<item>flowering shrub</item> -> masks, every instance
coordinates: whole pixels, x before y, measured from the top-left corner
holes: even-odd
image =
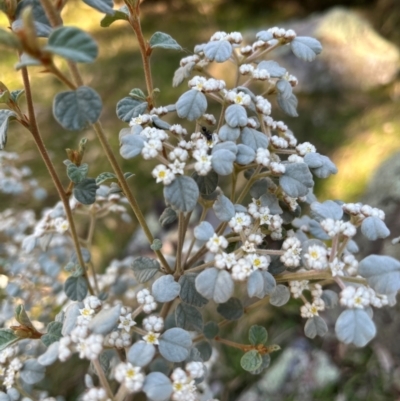
[[[8,240],[0,247],[2,269],[8,275],[7,296],[2,302],[0,341],[0,400],[17,400],[24,395],[37,399],[55,400],[37,386],[55,361],[65,362],[75,353],[92,363],[85,380],[87,389],[80,399],[88,401],[122,400],[132,393],[144,392],[149,400],[212,400],[216,395],[208,385],[218,343],[243,350],[241,365],[246,372],[259,373],[268,367],[271,353],[281,349],[278,344],[269,344],[267,329],[256,325],[249,327],[249,343],[241,344],[219,335],[219,328],[227,322],[240,319],[246,311],[270,304],[272,308],[284,306],[291,297],[300,300],[299,312],[305,320],[304,334],[311,338],[325,335],[329,329],[321,314],[326,309],[343,307],[334,327],[339,341],[363,347],[376,335],[372,309],[394,304],[400,285],[400,263],[391,257],[371,255],[360,261],[356,260],[357,245],[352,239],[359,229],[370,241],[389,236],[383,212],[367,205],[328,201],[320,204],[313,195],[314,177],[325,178],[337,172],[335,165],[308,142],[300,143],[284,122],[272,119],[273,107],[278,107],[289,116],[297,116],[296,77],[265,56],[280,46],[289,46],[297,58],[311,62],[322,50],[320,43],[311,37],[300,37],[291,29],[272,28],[257,33],[255,43],[244,45],[241,33],[216,32],[207,43],[196,46],[193,54],[182,59],[173,79],[174,87],[187,81],[188,87],[173,105],[156,107],[149,58],[156,48],[182,50],[179,44],[166,33],[157,32],[146,42],[141,32],[139,1],[130,0],[119,10],[113,10],[111,0],[84,0],[88,4],[106,15],[100,23],[106,28],[117,20],[125,20],[135,31],[142,55],[146,88],[135,88],[117,104],[117,116],[128,125],[120,133],[120,155],[127,160],[136,157],[158,160],[158,165],[146,173],[162,185],[166,208],[158,219],[162,227],[177,221],[176,250],[168,254],[163,251],[163,238],[154,238],[127,181],[134,174],[122,171],[99,121],[103,101],[94,89],[84,85],[76,63],[94,62],[98,51],[96,42],[79,28],[62,26],[62,6],[47,0],[0,0],[0,9],[7,15],[11,30],[0,30],[0,43],[20,55],[16,68],[22,75],[25,89],[12,91],[0,82],[0,142],[2,150],[6,146],[9,121],[23,125],[32,135],[61,200],[38,219],[32,211],[5,210],[1,214],[1,234]],[[45,148],[35,116],[28,70],[36,66],[58,78],[69,89],[54,96],[53,116],[64,129],[79,131],[91,124],[113,169],[91,179],[85,157],[86,140],[82,139],[77,150],[69,150],[65,164],[69,185],[65,190]],[[155,254],[152,258],[143,254],[112,262],[103,274],[97,273],[91,260],[91,246],[96,222],[109,215],[127,221],[131,208]],[[17,156],[1,150],[0,192],[18,194],[24,192],[40,198],[45,193],[30,177],[28,169],[13,164]],[[211,63],[232,62],[236,68],[236,84],[228,89],[224,80],[213,79],[207,68]],[[79,238],[74,222],[82,217],[91,218],[87,238]],[[66,59],[73,80],[55,65],[54,55]],[[40,304],[42,321],[32,323],[26,311]],[[220,116],[207,114],[209,101],[220,106]],[[25,93],[27,111],[18,103]]]

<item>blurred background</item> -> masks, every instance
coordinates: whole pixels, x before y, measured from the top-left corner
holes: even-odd
[[[205,42],[216,31],[240,31],[250,43],[257,31],[276,26],[294,29],[300,36],[312,36],[322,41],[324,50],[314,63],[300,62],[284,52],[271,55],[300,80],[297,90],[299,118],[283,116],[273,102],[273,116],[275,120],[283,120],[301,141],[307,140],[315,145],[319,153],[328,155],[340,169],[337,175],[316,184],[316,193],[321,200],[340,199],[347,202],[363,201],[386,211],[393,237],[399,235],[400,130],[400,2],[396,0],[269,0],[145,0],[142,7],[142,27],[148,39],[156,30],[168,33],[185,49],[184,53],[156,49],[152,57],[154,86],[160,89],[156,105],[171,105],[186,89],[186,84],[172,89],[172,78],[181,58],[192,53],[194,45]],[[225,370],[217,372],[215,386],[224,383],[220,401],[305,400],[400,400],[400,349],[397,344],[400,333],[399,310],[376,313],[377,326],[384,326],[376,340],[367,348],[360,350],[338,344],[332,334],[312,342],[304,339],[297,302],[282,310],[255,313],[250,318],[251,322],[266,325],[272,338],[286,350],[274,357],[272,366],[262,379],[244,374],[239,365],[240,356],[235,352],[223,353]],[[65,25],[75,25],[90,32],[99,43],[100,53],[96,64],[80,66],[86,83],[101,93],[104,105],[101,120],[114,150],[118,155],[118,132],[127,125],[116,118],[115,104],[135,87],[145,90],[141,60],[134,34],[126,23],[117,21],[109,28],[100,28],[102,16],[79,1],[70,0],[65,9]],[[77,148],[80,139],[85,137],[89,139],[85,161],[90,164],[89,176],[111,170],[93,132],[65,132],[53,119],[51,109],[53,95],[66,89],[56,79],[40,72],[40,68],[31,68],[34,98],[41,131],[60,176],[68,183],[63,163],[66,148]],[[53,205],[58,199],[29,134],[11,123],[6,151],[20,153],[21,163],[31,168],[34,176],[48,192],[46,200],[0,195],[1,210],[9,206],[41,210],[44,204]],[[118,225],[112,218],[105,220],[95,233],[94,259],[101,270],[107,266],[111,258],[126,256],[130,251],[128,245],[134,224]],[[160,208],[161,186],[156,185],[150,175],[151,167],[140,160],[123,160],[118,156],[125,170],[136,174],[132,182],[137,197],[145,212]],[[12,90],[22,89],[21,76],[12,69],[17,61],[15,54],[1,50],[0,80]],[[362,243],[362,255],[384,252],[398,257],[396,248],[384,241],[378,241],[372,245]],[[218,77],[224,76],[224,66],[217,66],[211,71]],[[246,336],[248,322],[237,329],[237,336]],[[115,249],[115,232],[118,228],[118,250]],[[0,16],[0,27],[6,27],[5,18]],[[327,314],[327,320],[333,322],[335,317]]]

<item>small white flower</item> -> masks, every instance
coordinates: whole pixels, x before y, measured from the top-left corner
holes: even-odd
[[[218,31],[212,35],[210,39],[210,41],[214,41],[227,40],[228,34],[226,32],[222,31]]]
[[[174,163],[169,164],[168,166],[171,170],[173,174],[178,174],[183,175],[184,173],[184,168],[186,164],[184,162],[180,162],[180,161],[176,159],[174,162]]]
[[[82,317],[87,320],[91,320],[95,312],[94,310],[89,307],[85,306],[83,309],[79,309],[80,312]]]
[[[317,245],[312,245],[308,248],[307,253],[303,254],[307,263],[307,267],[311,269],[322,270],[326,269],[328,266],[327,251],[324,247]]]
[[[131,327],[135,326],[136,324],[136,323],[132,318],[131,314],[130,313],[123,316],[120,316],[119,321],[120,319],[120,324],[118,325],[118,329],[120,329],[130,332]]]
[[[206,246],[212,253],[217,253],[221,250],[226,248],[228,246],[228,242],[224,236],[218,236],[215,232],[212,237],[207,241]]]
[[[98,297],[94,296],[90,296],[86,298],[83,301],[86,308],[94,309],[95,310],[102,306],[102,302]]]
[[[304,156],[308,153],[315,153],[316,151],[316,150],[315,146],[308,142],[305,142],[298,145],[297,144],[296,150],[298,151],[299,155]]]
[[[246,240],[244,244],[241,247],[242,250],[246,253],[254,253],[256,252],[256,248],[255,244],[251,242]]]
[[[159,344],[158,338],[160,335],[160,333],[156,333],[151,331],[146,334],[146,335],[142,337],[144,341],[148,344],[157,345]]]
[[[356,287],[352,286],[348,286],[340,292],[340,304],[348,308],[355,308],[362,309],[370,304],[370,294],[367,288],[363,286]]]
[[[307,303],[300,308],[301,316],[304,318],[311,318],[319,315],[317,306],[313,304],[311,304],[307,302]]]
[[[212,161],[211,163],[212,156],[207,154],[207,150],[197,150],[193,152],[193,156],[197,161],[194,166],[194,168],[199,175],[204,176],[208,174],[208,173],[212,168]]]
[[[257,270],[259,269],[263,270],[267,270],[269,265],[271,261],[270,257],[268,255],[266,256],[254,254],[250,254],[245,257],[249,261],[253,268],[253,270]]]
[[[54,219],[54,226],[57,232],[61,234],[62,234],[68,230],[69,229],[69,225],[68,220],[65,219],[61,217]]]
[[[251,102],[251,97],[243,92],[242,91],[238,92],[231,90],[232,91],[228,91],[225,95],[225,98],[228,102],[245,106],[248,106]]]
[[[332,275],[333,277],[338,276],[343,276],[344,274],[343,270],[345,265],[344,263],[338,260],[338,258],[336,258],[331,262],[329,264],[329,268],[331,269]]]
[[[160,164],[155,167],[152,172],[153,177],[156,178],[156,182],[158,183],[162,182],[165,186],[171,184],[175,177],[174,173],[164,165]]]
[[[249,227],[251,223],[251,218],[248,214],[241,212],[237,212],[234,217],[232,217],[228,224],[232,229],[233,231],[237,233],[241,232],[244,228],[245,227]]]
[[[115,379],[119,382],[124,384],[127,389],[131,392],[139,392],[142,388],[145,377],[143,373],[141,373],[141,368],[134,366],[130,363],[124,363],[122,362],[117,365],[115,369]]]

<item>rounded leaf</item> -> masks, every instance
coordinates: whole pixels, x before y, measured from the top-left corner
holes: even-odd
[[[194,172],[192,175],[193,180],[194,179],[197,184],[199,188],[200,194],[205,195],[209,195],[213,193],[216,189],[218,185],[218,182],[219,178],[217,173],[212,170],[205,176],[201,176],[196,173],[198,172]]]
[[[89,34],[75,27],[67,27],[63,26],[55,29],[50,35],[47,44],[44,49],[51,53],[56,54],[62,57],[75,62],[89,63],[94,61],[98,54],[98,47],[96,43]]]
[[[212,237],[214,233],[214,229],[210,223],[205,221],[202,221],[199,225],[194,228],[194,235],[196,239],[203,241],[207,241]]]
[[[172,393],[173,389],[172,384],[169,378],[160,372],[150,372],[146,377],[142,389],[144,393],[145,393],[149,400],[154,401],[165,401],[169,399]]]
[[[212,299],[217,303],[222,303],[227,302],[233,293],[234,287],[234,283],[230,275],[227,271],[214,268],[208,268],[199,274],[196,278],[195,283],[197,291],[203,296],[207,299]]]
[[[213,152],[211,161],[213,169],[218,175],[225,176],[231,174],[233,170],[233,164],[236,158],[236,155],[228,150],[224,149],[221,149]]]
[[[290,297],[290,292],[288,288],[285,286],[280,284],[278,285],[277,285],[273,293],[271,294],[270,299],[270,304],[279,307],[284,305],[289,301]]]
[[[285,165],[285,172],[279,179],[279,183],[282,188],[287,195],[294,198],[305,196],[308,194],[308,190],[313,187],[314,183],[312,177],[312,175],[308,167],[305,163],[290,163]]]
[[[181,118],[185,118],[189,120],[189,121],[193,121],[199,118],[204,114],[207,109],[207,99],[203,93],[195,89],[191,89],[180,96],[176,104],[177,115]]]
[[[257,350],[253,350],[246,352],[242,357],[240,362],[243,369],[250,372],[253,371],[257,370],[262,364],[262,358],[260,354]]]
[[[92,124],[96,122],[100,116],[102,107],[102,102],[100,97],[95,90],[86,86],[82,86],[73,91],[68,91],[59,93],[55,96],[53,106],[53,115],[62,127],[68,130],[77,131],[85,128],[87,124]]]
[[[254,129],[252,128],[246,127],[242,129],[241,138],[243,144],[249,147],[255,151],[259,148],[267,148],[269,143],[268,137],[261,132]]]
[[[205,55],[209,60],[218,62],[220,63],[228,60],[232,54],[233,48],[230,42],[223,40],[218,41],[211,41],[206,44],[203,50]]]
[[[213,205],[213,209],[218,219],[222,221],[228,221],[233,217],[235,216],[235,209],[233,203],[225,195],[221,194],[217,198]]]
[[[159,271],[160,271],[160,267],[159,263],[156,259],[145,257],[137,257],[133,262],[132,268],[134,272],[135,277],[139,283],[144,283],[149,280]]]
[[[316,39],[311,37],[304,37],[298,36],[291,41],[290,45],[292,50],[296,57],[300,58],[301,60],[308,61],[313,61],[317,55],[322,51],[322,46],[320,42]]]
[[[181,288],[179,283],[175,281],[173,275],[165,275],[160,277],[153,283],[152,288],[152,294],[157,302],[168,302],[173,300],[179,296],[180,290]]]
[[[121,314],[121,304],[120,304],[108,309],[103,309],[97,314],[95,316],[90,322],[88,327],[93,333],[98,334],[106,335],[110,333],[117,325],[119,318]]]
[[[228,125],[229,124],[224,124],[219,130],[218,134],[219,138],[223,141],[232,141],[234,142],[239,138],[240,134],[240,130],[238,127],[234,128]]]
[[[233,128],[238,127],[245,127],[247,124],[247,114],[245,108],[242,106],[237,104],[233,104],[229,106],[228,106],[226,110],[225,111],[225,119],[228,125]]]
[[[180,303],[177,307],[175,311],[175,321],[177,326],[186,330],[191,331],[196,331],[201,332],[203,329],[203,319],[200,311],[195,307],[184,303]]]
[[[111,0],[84,0],[82,1],[91,7],[101,12],[109,15],[113,15],[114,14],[113,5],[113,1]]]
[[[182,362],[188,357],[192,343],[190,334],[186,331],[180,328],[173,328],[164,332],[159,339],[159,346],[158,346],[160,354],[166,359],[171,362]]]
[[[360,261],[358,269],[359,274],[366,278],[369,286],[373,288],[378,294],[382,294],[389,295],[397,293],[400,289],[400,262],[397,260],[389,256],[371,255]]]
[[[244,310],[243,306],[241,302],[238,298],[232,297],[227,302],[221,303],[219,304],[217,308],[217,312],[226,319],[229,320],[237,320],[241,318],[244,312]]]
[[[262,61],[258,64],[257,69],[263,69],[268,71],[272,79],[273,78],[280,78],[286,73],[286,69],[282,67],[276,62],[272,60],[267,60],[269,61]]]
[[[319,316],[315,316],[313,317],[308,319],[305,325],[304,331],[306,336],[312,339],[316,337],[317,335],[321,337],[325,336],[326,332],[327,334],[328,329],[327,325],[324,319],[323,319]]]
[[[390,231],[387,227],[385,223],[378,217],[374,216],[370,216],[363,220],[361,227],[361,231],[365,237],[372,241],[376,240],[379,238],[385,238],[390,235]]]
[[[175,180],[169,185],[164,187],[164,196],[166,201],[172,206],[180,211],[185,212],[192,211],[196,206],[199,195],[199,191],[198,187],[196,183],[191,177],[183,176],[176,176]]]
[[[39,382],[44,378],[45,374],[45,367],[39,363],[36,359],[28,359],[24,364],[23,368],[20,372],[20,376],[23,381],[28,384],[35,384]]]
[[[149,44],[151,48],[155,48],[159,47],[160,48],[178,50],[182,50],[181,46],[169,35],[165,33],[161,32],[155,32],[152,36],[149,41]]]
[[[154,345],[146,343],[145,341],[138,341],[130,347],[127,353],[127,361],[131,363],[134,366],[144,367],[152,361],[154,356],[156,352],[156,349]]]
[[[238,151],[235,162],[242,165],[246,165],[253,162],[255,158],[256,154],[254,150],[250,147],[246,145],[242,144],[237,145]]]
[[[116,108],[116,113],[118,118],[125,122],[129,123],[132,118],[137,117],[145,112],[148,106],[148,103],[134,99],[131,97],[125,97],[118,102]]]
[[[298,101],[295,95],[293,94],[292,94],[288,97],[284,97],[281,93],[277,93],[277,102],[280,108],[288,115],[292,117],[296,117],[298,116],[297,109]]]
[[[127,134],[122,137],[120,141],[121,142],[120,153],[121,156],[126,159],[130,159],[135,157],[140,154],[143,148],[146,141],[142,136],[134,134]]]
[[[56,342],[53,342],[47,349],[45,353],[41,355],[38,359],[38,361],[41,365],[46,366],[52,365],[58,358],[59,341]]]
[[[250,327],[249,334],[249,340],[252,345],[257,345],[261,344],[265,345],[267,342],[268,338],[268,334],[267,330],[263,327],[258,325],[254,325]]]
[[[351,343],[358,347],[363,347],[376,336],[376,328],[374,323],[368,313],[363,309],[349,309],[342,312],[336,322],[335,327],[335,331],[338,339],[346,344],[350,344]]]
[[[70,276],[66,281],[64,285],[64,290],[66,294],[69,299],[77,301],[81,301],[86,297],[87,293],[88,290],[87,285],[85,278],[81,276],[77,277]]]
[[[179,281],[180,287],[181,285],[180,296],[181,300],[190,305],[194,306],[201,307],[208,303],[208,300],[201,295],[196,289],[195,284],[195,280],[198,274],[194,273],[187,273],[180,277]]]
[[[85,178],[76,185],[75,185],[73,190],[73,194],[76,200],[81,203],[87,205],[93,204],[96,199],[96,192],[99,187],[98,187],[94,178]]]

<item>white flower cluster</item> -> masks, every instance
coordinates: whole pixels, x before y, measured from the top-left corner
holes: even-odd
[[[199,362],[190,362],[186,364],[184,371],[182,368],[175,368],[171,375],[172,382],[173,392],[171,396],[171,400],[176,401],[198,401],[198,396],[197,389],[195,383],[195,379],[202,378],[204,375],[204,367],[203,363]]]
[[[89,296],[84,301],[84,308],[80,309],[80,313],[76,320],[76,325],[68,336],[62,337],[59,342],[58,357],[60,361],[66,361],[75,351],[79,352],[79,356],[81,359],[85,358],[89,360],[93,360],[97,358],[103,349],[104,336],[97,334],[91,334],[88,328],[89,323],[99,310],[102,302],[95,296]]]
[[[135,125],[144,125],[149,123],[153,121],[153,117],[151,114],[147,114],[141,115],[140,113],[137,117],[133,117],[130,121],[129,126],[132,127],[132,132],[133,130]]]
[[[311,292],[313,299],[312,303],[308,302],[305,303],[300,309],[301,316],[304,318],[311,318],[319,315],[319,311],[321,311],[325,310],[325,304],[321,297],[322,293],[322,286],[318,284],[314,284],[313,288]]]
[[[294,237],[289,237],[283,242],[282,246],[282,250],[285,252],[281,255],[280,259],[283,264],[288,267],[295,267],[299,266],[301,258],[301,253],[302,249],[301,247],[301,243],[299,239],[293,236]]]
[[[180,60],[180,66],[183,67],[188,64],[191,63],[195,63],[195,64],[200,61],[200,57],[198,55],[194,54],[195,55],[192,55],[185,57]]]
[[[145,318],[144,317],[142,324],[144,329],[149,332],[151,331],[154,332],[160,332],[163,330],[164,326],[164,320],[162,317],[155,315],[151,315]]]
[[[137,300],[139,304],[143,305],[143,311],[146,313],[150,313],[157,308],[157,304],[154,299],[154,297],[149,293],[151,292],[147,289],[141,289],[137,294]]]
[[[385,219],[385,214],[383,210],[359,203],[350,203],[346,204],[343,204],[342,207],[345,212],[354,216],[355,216],[358,222],[362,222],[365,218],[370,217],[376,217],[384,221]]]
[[[304,156],[308,153],[315,153],[316,151],[316,150],[315,146],[308,142],[303,142],[305,143],[298,144],[296,147],[296,149],[298,153],[300,156]]]
[[[2,383],[6,389],[10,389],[14,385],[16,377],[21,369],[22,369],[23,363],[20,358],[16,356],[18,351],[16,347],[9,347],[4,349],[4,350],[0,352],[0,376],[2,379]]]
[[[290,281],[289,284],[290,290],[293,296],[293,298],[300,298],[303,292],[304,291],[309,289],[309,281],[307,280],[303,280],[299,281]],[[304,271],[303,269],[300,269],[299,272]]]
[[[195,76],[188,82],[188,86],[192,89],[208,93],[214,92],[218,92],[224,89],[225,89],[226,85],[225,81],[212,78],[207,79],[207,78],[200,76]]]
[[[354,308],[363,309],[370,305],[375,307],[380,308],[388,304],[388,299],[386,295],[377,294],[372,288],[363,286],[348,286],[342,290],[340,294],[340,304],[345,307],[350,308]]]
[[[289,41],[293,40],[296,36],[296,34],[294,30],[290,29],[286,30],[287,29],[276,27],[272,27],[274,28],[269,28],[267,31],[271,33],[275,39],[285,39]]]
[[[339,220],[335,220],[331,218],[324,219],[320,222],[321,226],[326,233],[332,238],[339,234],[341,234],[348,238],[353,237],[356,233],[356,227],[352,223]]]
[[[141,371],[141,368],[134,366],[129,362],[125,363],[121,362],[115,368],[114,378],[120,383],[123,383],[127,390],[131,393],[138,392],[142,389],[145,376]]]
[[[237,104],[245,106],[249,106],[251,103],[251,96],[241,91],[237,92],[233,90],[229,90],[231,91],[226,91],[225,96],[225,100],[229,103],[233,104]]]
[[[235,32],[227,33],[222,31],[218,31],[211,36],[210,41],[219,41],[224,40],[228,41],[233,44],[237,45],[240,44],[243,40],[242,36],[240,32]]]
[[[256,105],[256,110],[264,115],[268,116],[271,112],[271,103],[266,99],[262,96],[258,95],[260,96],[256,96],[256,102],[255,107]]]

